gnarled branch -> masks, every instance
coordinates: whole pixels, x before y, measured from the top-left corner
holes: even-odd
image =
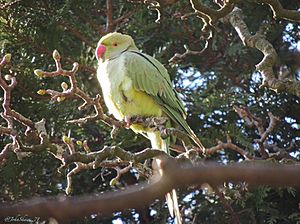
[[[261,62],[256,65],[256,69],[261,73],[263,77],[263,81],[262,86],[265,86],[276,91],[283,91],[300,97],[300,82],[288,79],[287,78],[283,79],[279,79],[274,75],[273,66],[275,64],[277,57],[277,53],[272,45],[265,37],[262,32],[258,32],[254,35],[251,35],[247,26],[242,17],[242,12],[240,8],[235,8],[228,16],[229,21],[235,29],[238,34],[244,45],[252,48],[256,48],[264,54],[264,57]]]
[[[295,22],[300,22],[300,12],[296,10],[292,10],[284,9],[281,4],[279,0],[259,0],[256,2],[258,2],[269,5],[273,12],[273,16],[275,19],[280,18]]]

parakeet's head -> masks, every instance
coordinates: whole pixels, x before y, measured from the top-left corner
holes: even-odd
[[[133,40],[130,35],[125,35],[120,33],[114,32],[115,33],[110,33],[102,37],[98,43],[95,53],[98,61],[100,60],[105,61],[105,60],[113,58],[126,51],[127,50],[137,50],[137,49]]]

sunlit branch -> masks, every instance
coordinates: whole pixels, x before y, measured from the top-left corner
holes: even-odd
[[[256,48],[264,54],[264,56],[260,63],[256,64],[256,69],[261,73],[263,77],[263,81],[262,86],[265,86],[276,91],[285,92],[299,96],[300,96],[300,82],[285,78],[286,79],[277,79],[274,74],[273,67],[276,62],[277,58],[277,54],[274,48],[270,42],[266,38],[264,34],[259,30],[255,35],[251,35],[247,26],[242,17],[242,12],[240,8],[236,8],[227,16],[231,24],[235,29],[238,34],[244,45],[252,48]]]
[[[279,0],[259,0],[255,2],[258,2],[268,4],[272,10],[273,14],[273,17],[276,19],[280,18],[291,21],[296,22],[300,22],[300,12],[296,10],[292,10],[284,9],[281,4]]]
[[[192,7],[198,14],[198,16],[203,17],[207,17],[203,19],[209,23],[210,26],[213,26],[213,22],[214,23],[221,18],[225,17],[228,14],[233,10],[234,6],[234,4],[233,3],[229,1],[225,1],[225,3],[219,10],[215,10],[208,7],[203,4],[202,3],[200,0],[190,0]],[[208,18],[208,21],[205,19]]]

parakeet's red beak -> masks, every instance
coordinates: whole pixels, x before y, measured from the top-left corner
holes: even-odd
[[[101,59],[106,50],[106,47],[104,45],[100,44],[97,48],[95,53],[98,61],[100,60],[100,57]]]

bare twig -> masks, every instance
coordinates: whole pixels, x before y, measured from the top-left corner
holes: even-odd
[[[269,125],[267,129],[264,128],[264,125],[262,119],[253,115],[249,110],[247,107],[243,106],[237,107],[239,106],[234,106],[233,108],[241,118],[245,120],[246,124],[250,126],[251,127],[255,125],[257,129],[260,136],[260,139],[255,139],[254,141],[258,144],[259,148],[259,151],[263,158],[268,158],[269,156],[265,148],[264,144],[267,138],[277,125],[279,123],[280,119],[272,114],[273,113],[269,112],[268,115],[270,119]]]
[[[51,144],[47,136],[45,125],[45,120],[43,119],[40,121],[35,123],[17,112],[11,109],[11,91],[16,87],[17,83],[16,78],[6,74],[5,79],[11,83],[7,84],[5,80],[2,78],[1,71],[4,66],[10,62],[11,56],[12,55],[8,54],[0,61],[0,86],[4,92],[3,106],[4,112],[0,115],[7,121],[7,127],[0,127],[0,134],[9,135],[12,139],[12,143],[8,143],[0,153],[0,162],[4,161],[7,157],[11,151],[17,154],[17,156],[28,154],[28,152],[38,152],[47,150],[56,156],[58,149],[55,145]],[[14,121],[15,121],[21,124],[26,128],[25,134],[28,138],[28,135],[40,141],[38,145],[27,146],[22,143],[20,137],[17,132],[14,128]]]
[[[86,94],[78,87],[77,82],[75,75],[78,69],[79,65],[77,62],[73,63],[73,70],[66,70],[62,69],[60,60],[61,60],[60,54],[57,50],[53,50],[53,57],[55,61],[56,67],[56,71],[52,72],[46,72],[39,69],[35,70],[35,74],[40,77],[48,77],[65,76],[69,78],[70,84],[70,89],[67,83],[63,83],[61,84],[63,91],[61,92],[49,89],[45,90],[39,90],[38,93],[42,95],[47,94],[51,95],[52,100],[61,101],[65,100],[66,98],[79,97],[84,101],[82,105],[78,107],[79,111],[89,106],[93,106],[96,112],[95,116],[90,116],[82,118],[75,120],[69,121],[69,123],[73,123],[82,124],[88,122],[97,120],[101,120],[108,125],[120,127],[123,125],[121,123],[105,115],[103,111],[102,107],[100,103],[100,95],[98,95],[94,98],[90,97]]]
[[[231,139],[229,135],[227,135],[227,143],[224,143],[220,141],[219,140],[217,146],[212,147],[205,150],[205,154],[208,155],[210,155],[222,150],[226,149],[230,149],[237,152],[238,153],[242,155],[245,159],[249,160],[253,160],[255,158],[252,156],[247,152],[241,148],[234,144],[233,144]]]
[[[110,182],[111,185],[114,185],[119,182],[119,180],[123,174],[127,173],[128,172],[129,172],[132,167],[132,163],[127,164],[124,168],[122,168],[118,167],[120,166],[114,166],[114,170],[115,169],[117,173],[116,177],[113,178]]]
[[[63,158],[64,166],[67,166],[72,163],[77,162],[85,163],[86,164],[93,163],[94,167],[99,167],[99,163],[100,164],[107,159],[113,157],[121,159],[121,160],[136,163],[141,163],[148,159],[152,158],[159,155],[166,155],[163,151],[154,149],[147,148],[141,151],[136,153],[132,153],[121,148],[122,147],[116,146],[107,146],[102,149],[98,151],[89,153],[84,153],[76,152],[70,155],[65,155]]]
[[[70,154],[66,154],[61,158],[63,165],[59,168],[60,172],[64,169],[70,164],[75,163],[75,167],[67,174],[67,184],[66,193],[70,194],[72,190],[72,177],[76,174],[83,170],[88,169],[95,169],[100,167],[107,168],[114,168],[117,172],[117,176],[111,180],[111,183],[117,182],[121,175],[129,171],[134,163],[141,163],[148,159],[152,158],[159,155],[166,155],[163,151],[159,150],[151,149],[146,149],[140,152],[136,153],[132,153],[121,148],[117,146],[105,147],[101,150],[95,152],[85,153],[76,153],[74,147],[74,143],[70,139],[65,136],[64,141],[68,146]],[[118,158],[118,161],[112,161],[112,158]],[[120,169],[119,167],[121,165],[126,167]]]
[[[11,83],[7,84],[3,79],[1,75],[1,70],[6,64],[10,62],[11,55],[7,53],[0,63],[0,87],[3,89],[4,93],[3,107],[4,111],[2,117],[8,121],[8,126],[11,127],[13,126],[10,120],[9,119],[11,118],[21,123],[22,124],[29,130],[34,127],[34,123],[30,120],[26,118],[22,115],[15,111],[10,108],[11,96],[11,91],[16,87],[17,83],[17,82],[16,78],[10,75],[5,75],[5,79]]]
[[[78,173],[83,170],[90,169],[95,169],[99,167],[109,168],[113,168],[117,170],[117,176],[113,180],[117,181],[121,176],[123,174],[129,171],[132,166],[132,162],[128,161],[124,162],[123,161],[119,162],[106,161],[106,159],[113,157],[117,157],[117,150],[121,158],[123,154],[127,154],[126,158],[128,159],[129,156],[126,151],[120,148],[113,149],[108,151],[108,147],[105,147],[104,149],[97,152],[91,153],[82,154],[82,156],[75,156],[79,161],[73,160],[72,162],[75,166],[67,175],[67,186],[65,192],[69,195],[72,191],[72,177]],[[70,164],[70,157],[74,156],[75,152],[75,146],[72,140],[68,137],[64,135],[63,141],[67,146],[70,154],[65,155],[60,158],[63,164],[59,169],[60,171],[68,165]],[[126,163],[126,167],[122,169],[118,168],[120,164],[125,165]],[[133,158],[137,155],[131,153],[131,158]],[[150,151],[145,151],[142,153],[146,154]],[[82,158],[85,158],[84,162],[82,162]]]
[[[189,13],[181,17],[181,19],[184,19],[190,16],[196,15],[201,18],[204,23],[203,28],[202,26],[202,31],[208,34],[206,38],[205,39],[205,44],[202,50],[200,51],[196,51],[190,50],[185,44],[184,47],[186,51],[182,54],[177,53],[168,61],[173,62],[182,59],[189,55],[194,55],[199,56],[203,54],[208,48],[211,44],[212,43],[213,31],[213,24],[221,18],[224,17],[232,11],[234,7],[234,4],[227,1],[225,3],[219,10],[214,10],[204,5],[199,1],[201,0],[190,0],[192,7],[195,11],[194,13]]]
[[[1,75],[2,70],[6,65],[10,63],[11,58],[11,54],[6,54],[0,62],[0,86],[4,93],[3,102],[2,106],[4,111],[1,116],[7,123],[7,127],[0,126],[0,134],[8,135],[12,138],[12,143],[8,143],[0,153],[0,162],[2,162],[8,155],[10,151],[16,151],[21,147],[17,139],[17,132],[14,128],[14,120],[20,123],[26,127],[26,131],[27,133],[34,127],[34,123],[20,114],[15,111],[11,109],[11,91],[16,87],[17,83],[16,78],[10,75],[5,75],[6,81],[2,78],[2,73]],[[11,82],[8,85],[6,82],[7,81]]]
[[[188,45],[184,45],[185,50],[186,50],[183,54],[175,53],[173,57],[169,59],[169,62],[175,62],[179,60],[177,59],[181,60],[185,58],[189,55],[200,56],[208,49],[212,42],[213,32],[210,30],[208,35],[205,41],[205,44],[202,50],[201,51],[197,51],[191,50],[186,46]]]

